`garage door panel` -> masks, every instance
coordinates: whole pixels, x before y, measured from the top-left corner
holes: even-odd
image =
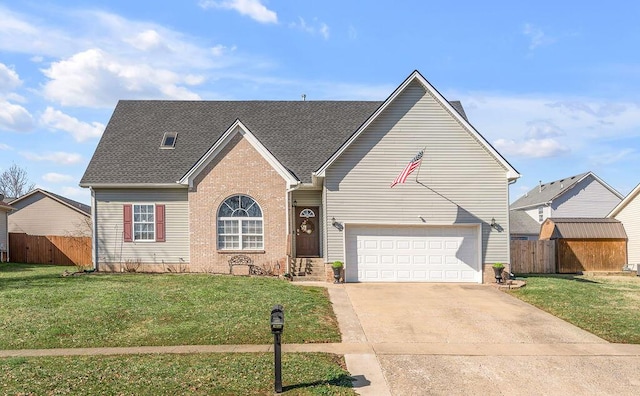
[[[478,226],[428,226],[424,227],[390,226],[348,226],[346,234],[346,281],[376,282],[395,281],[479,282],[481,278],[478,249]]]

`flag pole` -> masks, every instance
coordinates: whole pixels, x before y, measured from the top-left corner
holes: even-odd
[[[417,170],[416,175],[416,183],[420,183],[418,181],[418,178],[419,174],[423,159],[424,159],[424,153],[426,149],[426,146],[424,146],[422,150],[422,157],[420,161],[420,164]]]

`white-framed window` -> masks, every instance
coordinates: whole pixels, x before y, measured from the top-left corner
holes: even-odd
[[[260,250],[264,248],[263,220],[261,208],[253,198],[245,195],[233,195],[225,200],[221,205],[218,211],[217,218],[217,232],[218,238],[217,243],[218,249],[225,250]]]
[[[544,209],[541,205],[538,209],[538,216],[539,222],[543,222],[544,218]]]
[[[132,222],[133,226],[133,241],[155,241],[155,204],[132,204],[133,216]]]
[[[162,149],[174,149],[177,138],[177,132],[165,132],[163,135],[162,141],[160,147]]]

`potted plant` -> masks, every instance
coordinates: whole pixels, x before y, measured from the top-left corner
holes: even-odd
[[[494,269],[494,274],[496,281],[496,283],[500,283],[502,279],[502,273],[505,267],[503,263],[497,262],[492,265],[493,271]]]
[[[344,265],[342,261],[335,261],[331,264],[332,266],[333,273],[334,279],[334,283],[340,283],[340,280],[342,269]]]

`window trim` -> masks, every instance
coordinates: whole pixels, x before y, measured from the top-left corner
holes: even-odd
[[[541,206],[539,207],[538,208],[538,222],[543,222],[544,220],[544,208],[545,207]]]
[[[257,200],[250,196],[245,194],[234,194],[225,198],[218,207],[216,214],[216,249],[222,252],[237,251],[264,251],[264,213],[260,205]],[[221,216],[221,211],[225,204],[234,211],[241,208],[243,197],[249,198],[254,203],[250,206],[256,205],[260,212],[261,217],[227,216]],[[243,222],[260,221],[260,233],[243,233]],[[236,233],[220,233],[220,222],[229,221],[235,222],[235,228],[239,231]],[[238,240],[238,247],[224,247],[221,238],[223,236],[237,236]],[[256,236],[260,237],[260,246],[244,247],[245,243],[242,236]],[[233,209],[227,202],[234,197],[238,197],[238,201],[240,204],[240,208]]]
[[[143,243],[152,242],[156,242],[157,234],[157,220],[156,203],[132,203],[131,216],[131,234],[132,242],[139,242]],[[147,222],[135,221],[135,210],[136,206],[150,206],[153,208],[152,211],[153,219],[151,222]],[[135,227],[136,223],[139,224],[152,224],[153,228],[153,239],[136,239],[136,232]]]

